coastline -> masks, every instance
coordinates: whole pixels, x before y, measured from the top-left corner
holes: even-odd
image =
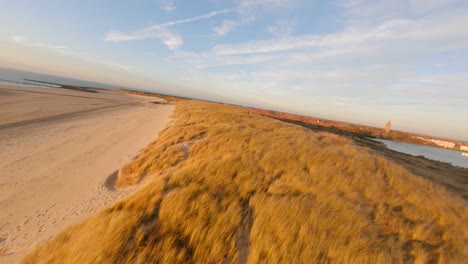
[[[5,86],[0,86],[0,91],[5,92],[0,102],[5,108],[18,113],[4,113],[0,118],[0,145],[2,149],[0,156],[0,263],[11,263],[17,261],[39,243],[55,235],[68,226],[81,220],[131,194],[138,187],[122,190],[117,190],[108,187],[108,178],[124,165],[133,159],[139,152],[156,139],[158,134],[169,122],[174,106],[154,104],[155,98],[125,95],[108,89],[95,94],[83,96],[83,92],[65,90],[57,88],[32,88]]]

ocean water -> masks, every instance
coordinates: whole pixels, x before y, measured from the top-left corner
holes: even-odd
[[[55,83],[87,87],[106,88],[124,88],[120,86],[88,81],[69,78],[51,75],[37,73],[33,72],[11,69],[4,68],[0,68],[0,84],[15,85],[32,86],[32,84],[24,79],[28,79],[48,82]],[[49,87],[55,87],[52,85],[46,85]],[[36,86],[40,86],[40,84],[33,84]]]
[[[373,140],[382,142],[390,149],[415,156],[423,156],[429,159],[446,162],[456,166],[468,168],[468,156],[464,156],[463,152],[447,149],[406,143],[380,139],[373,139]]]

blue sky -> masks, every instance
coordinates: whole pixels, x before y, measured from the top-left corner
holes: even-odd
[[[0,1],[0,67],[16,68],[162,92],[259,107],[377,126],[383,126],[387,120],[392,120],[394,128],[433,135],[468,140],[468,2],[453,0],[318,1],[294,0],[231,0],[184,1],[180,0],[123,1],[90,0],[76,1],[16,1]]]

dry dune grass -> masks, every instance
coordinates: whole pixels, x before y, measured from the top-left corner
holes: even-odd
[[[300,127],[256,115],[243,108],[203,102],[181,100],[176,103],[175,122],[161,133],[157,141],[148,146],[136,160],[122,168],[116,184],[120,187],[137,184],[145,177],[145,185],[131,196],[85,221],[66,229],[63,233],[41,245],[23,259],[23,263],[216,263],[460,263],[468,258],[468,208],[465,201],[423,178],[411,174],[402,168],[367,149],[355,146],[349,139],[331,134],[313,132]]]

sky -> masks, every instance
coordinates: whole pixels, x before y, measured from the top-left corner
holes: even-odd
[[[91,0],[73,1],[63,0],[51,1],[0,0],[0,67],[13,68],[119,85],[152,91],[257,107],[381,127],[390,119],[396,129],[468,141],[468,0],[332,0],[328,1],[308,0],[151,0],[131,1]]]

